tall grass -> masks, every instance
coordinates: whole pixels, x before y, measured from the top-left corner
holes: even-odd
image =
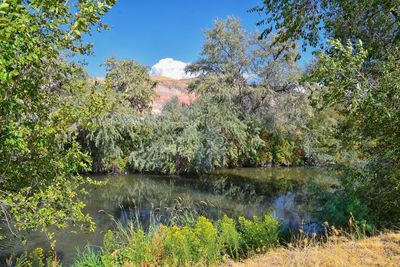
[[[83,252],[78,251],[77,259],[71,267],[94,267],[103,266],[102,260],[101,259],[99,253],[95,252],[92,248],[89,247]]]
[[[162,224],[154,225],[144,231],[140,224],[133,221],[127,225],[119,223],[114,231],[109,230],[104,235],[102,247],[97,250],[89,247],[83,252],[78,252],[78,256],[72,266],[77,267],[152,266],[213,266],[226,263],[225,259],[230,258],[236,261],[247,258],[255,253],[261,253],[279,246],[282,237],[281,226],[274,216],[269,214],[265,214],[259,217],[255,216],[250,220],[240,216],[237,221],[225,215],[215,223],[200,215],[196,220],[189,215],[188,225],[173,225],[167,226]],[[324,222],[325,233],[320,235],[306,233],[300,230],[297,234],[292,235],[291,242],[287,244],[288,250],[304,250],[336,245],[346,241],[354,241],[366,238],[365,228],[360,228],[351,215],[348,228],[338,229]],[[61,266],[56,257],[50,254],[46,255],[41,249],[37,249],[32,255],[27,255],[19,259],[17,266]],[[37,265],[28,265],[33,262]]]
[[[312,234],[305,232],[301,227],[297,233],[291,233],[290,238],[290,242],[288,243],[288,247],[294,247],[298,249],[303,249],[309,247],[314,247],[319,246],[346,241],[356,241],[366,239],[369,235],[373,236],[377,234],[377,232],[368,230],[365,224],[360,224],[354,217],[351,212],[346,226],[338,227],[328,222],[323,223],[324,230],[323,234],[318,234],[314,233]]]
[[[127,226],[119,225],[115,231],[110,231],[105,234],[102,248],[98,254],[91,250],[87,250],[87,254],[81,254],[74,264],[75,267],[88,266],[135,266],[154,265],[171,266],[216,265],[222,262],[225,255],[237,260],[246,255],[278,246],[280,230],[278,221],[270,215],[266,214],[260,219],[255,217],[251,220],[240,218],[238,223],[234,220],[226,216],[214,223],[203,216],[198,217],[194,224],[182,226],[173,225],[167,226],[161,224],[146,232],[138,225],[131,224]]]

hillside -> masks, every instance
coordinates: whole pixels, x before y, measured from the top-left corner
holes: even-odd
[[[184,105],[188,105],[192,104],[195,98],[194,93],[189,93],[187,89],[192,79],[186,79],[178,80],[167,77],[161,76],[151,76],[152,79],[158,83],[155,89],[156,95],[153,100],[152,107],[152,111],[155,113],[160,113],[163,105],[174,97],[177,97],[179,102]],[[101,83],[104,83],[105,79],[102,77],[96,77],[93,79]]]
[[[157,113],[161,112],[162,107],[164,103],[170,100],[174,97],[177,97],[179,102],[182,104],[187,105],[191,104],[194,100],[196,96],[192,93],[189,93],[187,89],[191,81],[191,79],[176,80],[171,78],[160,76],[156,76],[151,78],[156,81],[157,81],[157,85],[155,89],[157,95],[153,101],[152,108],[153,112]]]

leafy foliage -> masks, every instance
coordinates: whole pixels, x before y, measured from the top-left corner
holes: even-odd
[[[398,199],[400,195],[400,187],[399,158],[398,154],[400,135],[398,127],[399,119],[399,104],[400,86],[398,61],[392,59],[388,61],[379,63],[379,67],[381,74],[378,78],[369,73],[369,68],[365,66],[368,54],[360,42],[356,49],[349,42],[346,46],[338,41],[331,41],[332,49],[330,55],[323,53],[319,54],[319,61],[309,73],[309,80],[320,84],[318,95],[323,102],[322,106],[333,106],[337,113],[341,115],[342,119],[336,127],[335,136],[340,142],[339,150],[336,150],[336,160],[346,168],[346,174],[343,178],[342,184],[346,193],[355,192],[357,198],[367,205],[371,213],[379,219],[378,225],[392,224],[397,225],[400,219]]]
[[[0,93],[0,202],[2,218],[13,233],[19,230],[29,231],[39,229],[44,230],[50,226],[65,227],[69,223],[76,224],[83,223],[94,229],[90,218],[81,211],[84,205],[77,197],[78,189],[84,180],[77,173],[87,169],[89,161],[87,156],[81,152],[80,147],[73,136],[66,134],[71,126],[69,118],[55,111],[59,98],[55,92],[62,86],[63,82],[73,70],[59,63],[60,53],[90,53],[90,45],[83,42],[82,35],[90,31],[91,27],[104,27],[100,22],[100,17],[111,8],[115,1],[96,1],[86,0],[73,3],[66,1],[5,1],[0,2],[0,84],[1,88]]]
[[[257,41],[256,37],[245,34],[237,19],[228,18],[226,22],[217,21],[215,27],[207,33],[202,59],[188,67],[189,71],[202,73],[201,78],[192,84],[191,89],[196,92],[197,98],[192,106],[181,106],[175,99],[165,106],[161,115],[154,115],[147,112],[154,94],[155,83],[151,81],[146,68],[130,60],[108,59],[104,64],[107,68],[105,83],[97,82],[90,79],[81,71],[69,79],[69,89],[64,90],[62,100],[67,103],[64,112],[75,109],[78,116],[70,120],[73,125],[71,132],[78,132],[78,142],[93,160],[92,171],[121,171],[128,170],[168,173],[193,172],[206,172],[219,167],[250,166],[259,166],[271,162],[284,165],[301,164],[304,160],[303,152],[299,150],[302,140],[301,131],[305,131],[304,122],[309,114],[309,105],[303,93],[287,90],[297,77],[297,68],[294,64],[295,50],[290,50],[286,53],[278,54],[267,46],[271,41]],[[281,111],[289,102],[295,103],[304,116],[293,129],[288,129],[282,138],[282,127],[295,117],[289,110]],[[254,73],[255,80],[251,82],[245,79],[248,72]],[[231,56],[224,55],[227,50],[233,52]],[[207,70],[213,66],[217,68],[211,72]]]
[[[324,113],[332,113],[331,118],[323,120],[323,127],[316,127],[311,133],[317,141],[314,150],[317,154],[325,154],[324,158],[339,165],[344,172],[341,188],[325,204],[340,213],[344,210],[359,213],[363,219],[375,220],[377,226],[389,226],[398,225],[400,221],[399,208],[399,162],[398,155],[399,143],[398,120],[399,72],[400,32],[399,1],[377,1],[373,0],[353,1],[331,0],[311,1],[273,1],[265,0],[263,5],[252,10],[266,14],[266,18],[258,24],[269,24],[262,35],[263,39],[275,29],[278,33],[276,43],[283,43],[302,39],[304,50],[308,46],[321,47],[304,80],[312,83],[308,85],[313,89],[312,98],[315,106]],[[336,195],[341,196],[342,200],[338,199]],[[322,149],[316,151],[317,146]]]
[[[230,17],[225,21],[217,20],[213,29],[206,31],[206,38],[200,59],[187,67],[187,71],[200,74],[200,78],[191,85],[191,89],[201,98],[205,98],[219,106],[223,103],[235,109],[239,120],[246,123],[249,129],[257,129],[256,134],[262,139],[263,147],[254,148],[250,146],[251,155],[246,153],[248,165],[260,165],[270,162],[287,165],[297,164],[303,162],[301,147],[306,138],[307,126],[312,117],[312,108],[309,103],[306,92],[296,85],[299,77],[299,70],[295,62],[298,56],[296,43],[290,42],[273,46],[275,37],[271,36],[265,40],[259,40],[256,35],[248,35],[242,28],[238,19]],[[272,150],[285,152],[288,157],[281,157]],[[282,145],[292,143],[293,147]]]
[[[253,217],[253,220],[249,220],[243,217],[239,218],[240,229],[243,239],[243,243],[246,248],[245,251],[250,251],[265,250],[273,248],[277,246],[278,244],[280,230],[280,226],[278,221],[274,219],[271,215],[265,214],[261,220],[256,216]]]
[[[155,95],[154,88],[157,83],[150,79],[147,68],[131,60],[123,60],[119,61],[114,58],[108,58],[103,64],[107,68],[106,81],[106,86],[110,87],[113,90],[121,93],[126,100],[130,102],[132,107],[137,111],[141,113],[147,110],[149,110],[152,99]]]
[[[78,133],[78,140],[82,147],[93,159],[92,171],[97,172],[110,171],[117,172],[126,170],[129,155],[136,147],[141,135],[145,135],[147,130],[143,127],[142,117],[149,108],[154,91],[154,84],[150,79],[146,68],[132,61],[119,61],[115,59],[110,59],[105,62],[108,67],[105,83],[86,78],[72,77],[71,90],[65,89],[63,99],[67,104],[67,111],[76,110],[79,117],[74,118],[74,131]]]
[[[181,107],[176,103],[170,103],[169,107],[165,108],[162,115],[149,120],[151,131],[140,145],[138,150],[133,152],[130,156],[130,163],[134,169],[147,170],[171,173],[180,172],[202,172],[211,170],[217,167],[229,166],[238,164],[241,156],[247,158],[246,153],[251,153],[250,149],[255,150],[263,145],[261,141],[256,134],[250,134],[246,124],[242,122],[237,118],[236,111],[227,105],[216,105],[211,103],[205,99],[200,99],[189,107]]]
[[[279,1],[269,0],[265,0],[262,6],[254,8],[253,11],[265,14],[265,18],[258,24],[267,26],[261,37],[265,37],[272,31],[278,31],[278,35],[277,42],[285,42],[289,40],[304,40],[304,48],[310,45],[315,47],[319,45],[327,48],[325,40],[333,38],[337,39],[343,43],[348,41],[357,42],[357,40],[363,40],[366,49],[374,59],[385,59],[390,54],[395,54],[399,55],[400,17],[399,0],[384,1],[372,0],[353,1],[343,0],[323,0],[311,1],[303,0],[299,1],[285,0]]]
[[[76,260],[74,266],[91,266],[95,261],[100,266],[119,266],[160,265],[177,266],[200,265],[213,265],[221,263],[223,253],[235,253],[235,259],[239,259],[239,244],[243,245],[242,249],[245,254],[275,247],[279,242],[279,223],[269,215],[265,215],[262,221],[255,219],[251,221],[241,218],[241,228],[237,228],[234,220],[226,216],[218,222],[218,226],[213,225],[211,221],[204,217],[199,217],[193,227],[187,226],[167,226],[161,225],[155,230],[145,234],[140,228],[136,229],[130,226],[126,229],[121,228],[113,234],[110,230],[104,237],[104,246],[98,255],[90,249]]]
[[[241,235],[237,229],[236,224],[236,222],[232,219],[224,215],[224,217],[218,221],[218,226],[220,234],[220,241],[223,246],[224,246],[225,252],[227,254],[232,258],[236,260],[238,260],[240,256],[241,252],[241,246],[243,241]]]
[[[295,63],[297,57],[296,44],[294,43],[283,44],[281,48],[285,50],[270,47],[275,37],[273,36],[266,40],[259,40],[256,35],[250,35],[245,32],[237,18],[229,17],[224,21],[216,19],[214,27],[206,32],[205,42],[198,61],[193,63],[186,68],[187,72],[200,74],[200,78],[193,84],[191,89],[198,95],[213,94],[216,101],[225,99],[237,108],[243,117],[247,114],[256,112],[258,109],[267,104],[268,96],[270,90],[286,90],[289,86],[295,82],[299,70]]]

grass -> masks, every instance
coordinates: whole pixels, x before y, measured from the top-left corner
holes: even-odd
[[[71,266],[74,267],[83,266],[90,267],[94,267],[101,266],[102,264],[101,260],[98,254],[94,250],[89,247],[83,252],[78,251],[77,259],[76,262]]]
[[[175,225],[167,226],[160,224],[150,228],[145,232],[140,226],[133,223],[126,225],[118,224],[116,229],[105,233],[102,247],[95,250],[89,247],[84,251],[79,253],[72,267],[155,266],[297,266],[400,266],[400,232],[391,232],[368,238],[364,227],[360,227],[351,215],[349,225],[346,229],[338,229],[324,222],[325,234],[319,235],[309,235],[302,231],[291,236],[290,243],[281,243],[284,241],[279,222],[272,215],[266,214],[261,217],[254,216],[251,220],[241,217],[237,221],[226,216],[215,222],[201,216],[196,219],[190,218],[190,225]],[[53,254],[44,253],[43,249],[37,248],[32,255],[27,255],[19,259],[17,266],[23,267],[28,266],[62,266]]]
[[[331,238],[328,242],[318,244],[310,242],[308,246],[296,247],[280,248],[261,255],[248,259],[241,262],[233,262],[232,266],[289,266],[319,266],[323,267],[334,266],[350,266],[354,267],[369,266],[400,266],[400,233],[392,232],[360,240],[353,240],[342,237]]]
[[[119,266],[215,266],[222,262],[225,255],[235,259],[261,251],[265,251],[279,246],[280,224],[273,216],[266,214],[261,218],[255,217],[251,220],[241,217],[238,224],[232,219],[226,216],[214,224],[211,220],[201,216],[195,221],[194,225],[179,226],[175,225],[169,226],[160,225],[153,228],[148,232],[144,232],[140,227],[132,224],[127,227],[119,226],[115,232],[109,231],[104,236],[103,247],[96,253],[90,249],[79,255],[73,267],[100,266],[98,267]]]

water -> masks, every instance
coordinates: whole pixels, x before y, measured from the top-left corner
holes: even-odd
[[[88,188],[89,194],[83,197],[86,204],[86,212],[91,215],[96,224],[97,228],[95,233],[86,233],[81,231],[73,233],[68,229],[56,232],[57,250],[63,261],[65,266],[69,266],[78,249],[82,250],[87,245],[98,247],[102,242],[102,237],[104,232],[115,227],[116,220],[123,223],[130,221],[138,222],[145,227],[155,224],[181,223],[184,214],[189,220],[193,214],[204,215],[213,219],[217,219],[225,214],[232,217],[260,215],[264,212],[274,212],[285,228],[298,228],[302,221],[308,222],[307,226],[311,229],[315,228],[314,220],[310,214],[313,208],[303,196],[302,192],[307,181],[312,179],[328,189],[336,181],[333,177],[320,169],[310,168],[248,168],[244,169],[220,170],[211,174],[198,177],[165,176],[136,174],[119,176],[96,176],[91,178],[102,181],[108,181],[104,186],[93,185]],[[32,233],[26,246],[22,247],[18,241],[0,241],[0,259],[12,254],[16,255],[25,250],[31,250],[37,247],[47,248],[49,244],[45,236],[40,233]]]

